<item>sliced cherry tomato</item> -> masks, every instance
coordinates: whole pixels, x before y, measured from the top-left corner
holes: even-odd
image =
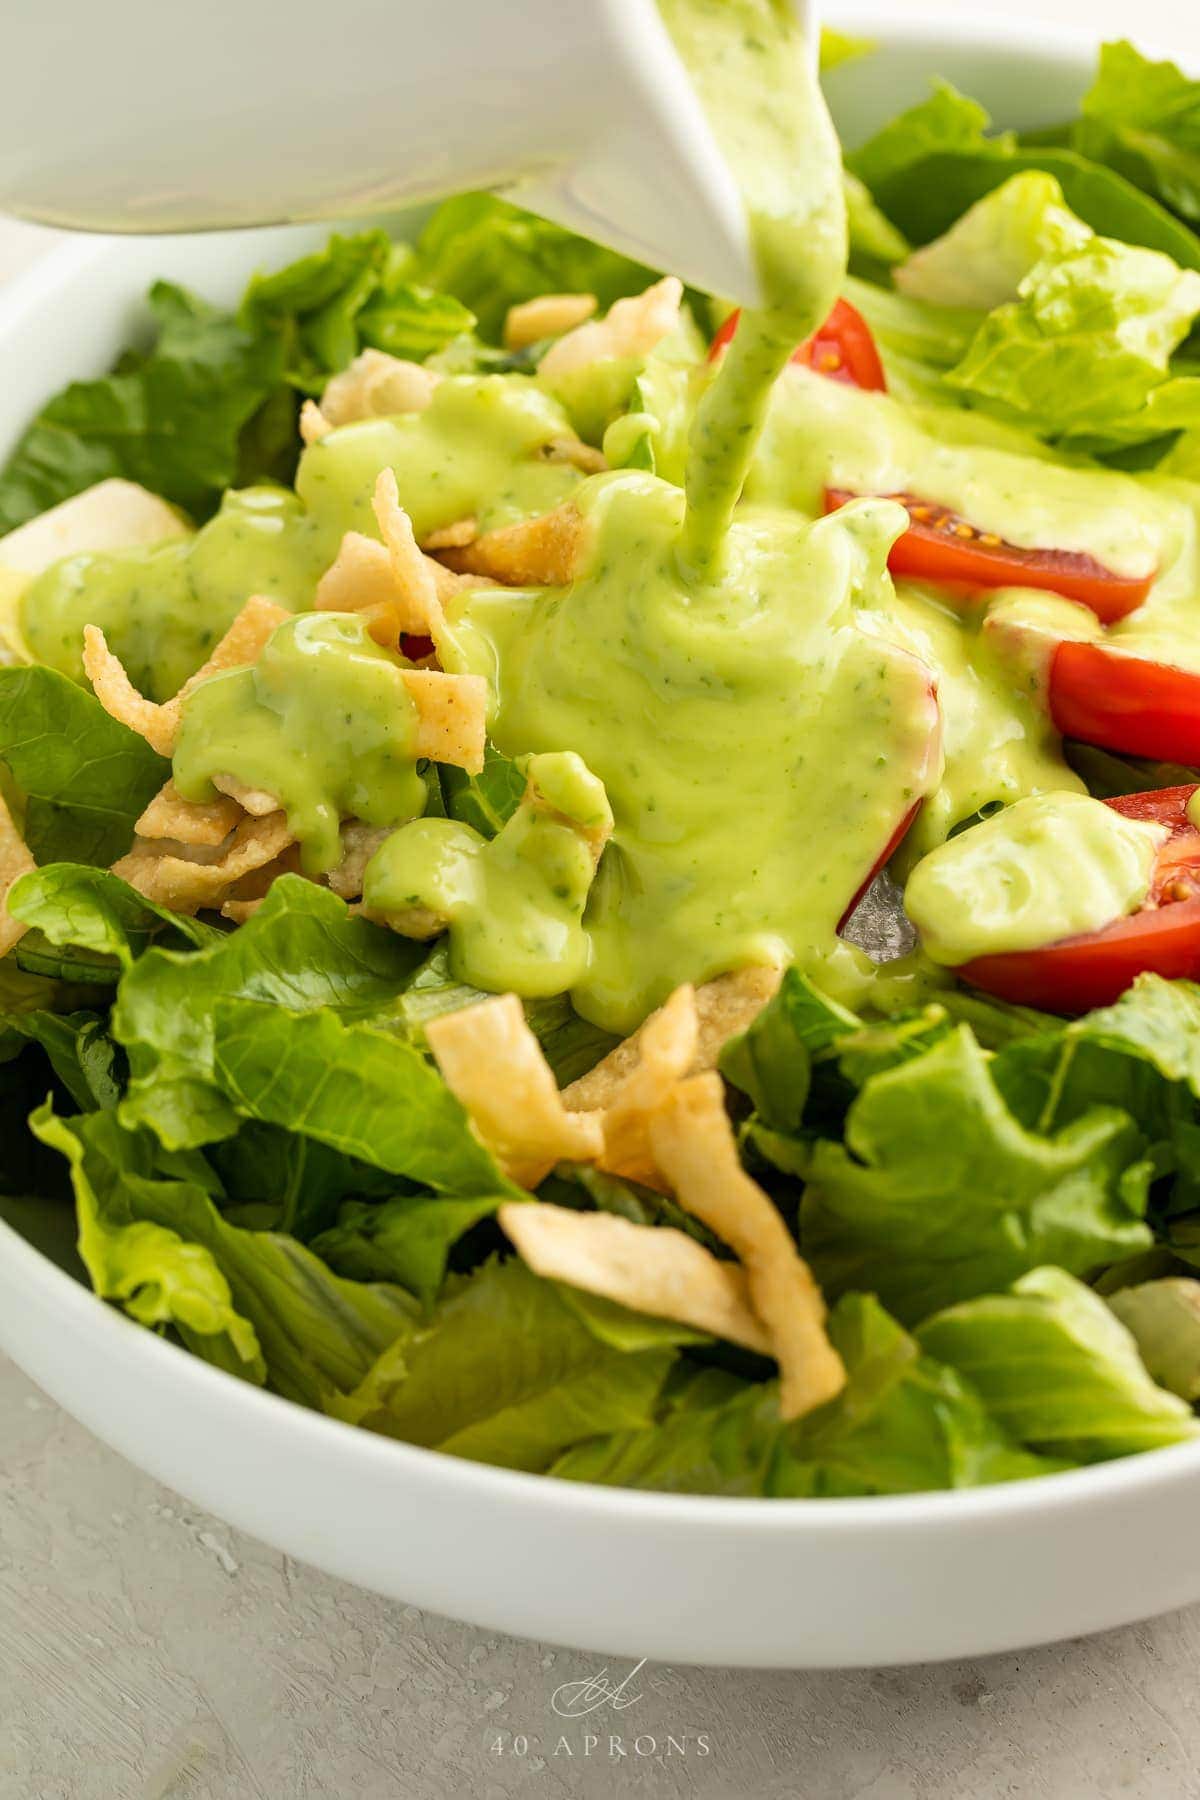
[[[1108,643],[1066,640],[1057,645],[1050,664],[1049,703],[1053,723],[1061,733],[1110,750],[1161,760],[1200,765],[1200,673],[1138,656]]]
[[[824,325],[793,352],[791,361],[849,385],[872,391],[886,391],[886,381],[881,360],[869,327],[860,313],[846,300],[838,299]],[[709,353],[709,361],[714,360],[732,339],[736,331],[740,314],[737,310],[729,314],[714,337]]]
[[[1088,606],[1104,623],[1114,622],[1144,602],[1155,575],[1136,578],[1119,576],[1087,553],[1015,546],[991,532],[984,532],[953,511],[909,493],[888,494],[909,512],[910,524],[889,553],[888,568],[897,575],[965,590],[1020,586],[1049,590]],[[824,508],[828,513],[861,496],[844,489],[827,489]]]
[[[1169,825],[1172,835],[1159,850],[1147,899],[1139,911],[1096,931],[1033,949],[977,958],[956,970],[964,980],[1002,999],[1054,1012],[1076,1014],[1113,1002],[1141,973],[1152,972],[1166,978],[1200,978],[1200,835],[1187,817],[1187,805],[1196,789],[1190,785],[1113,798],[1105,803],[1124,816]]]

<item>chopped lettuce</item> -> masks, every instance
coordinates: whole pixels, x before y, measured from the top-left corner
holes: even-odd
[[[116,475],[138,482],[199,518],[213,511],[225,487],[272,471],[280,446],[269,436],[254,436],[254,419],[280,387],[284,369],[283,343],[277,335],[245,328],[232,317],[176,286],[159,282],[147,299],[156,339],[150,351],[123,360],[114,373],[95,380],[73,382],[50,401],[22,436],[0,474],[0,532],[9,530],[97,482]],[[242,457],[244,438],[254,455]],[[295,435],[289,414],[287,441]]]
[[[191,1349],[244,1378],[311,1405],[324,1406],[362,1380],[382,1352],[413,1327],[415,1305],[400,1289],[343,1281],[294,1239],[278,1234],[245,1230],[225,1222],[207,1190],[202,1165],[186,1157],[164,1165],[148,1134],[124,1131],[111,1111],[66,1121],[45,1107],[31,1121],[37,1137],[68,1158],[79,1217],[81,1254],[98,1294],[118,1302],[144,1324],[175,1327]]]
[[[973,402],[1046,436],[1117,438],[1160,435],[1163,430],[1188,421],[1187,404],[1200,419],[1200,398],[1193,398],[1193,383],[1179,397],[1186,405],[1139,416],[1168,375],[1171,357],[1200,311],[1200,275],[1155,252],[1095,236],[1077,248],[1039,262],[1019,284],[1019,298],[992,310],[947,381]]]
[[[922,1054],[870,1077],[848,1110],[844,1142],[820,1141],[813,1147],[801,1212],[801,1245],[823,1286],[834,1295],[857,1289],[873,1290],[902,1321],[913,1324],[940,1307],[1003,1287],[1029,1269],[1050,1262],[1081,1276],[1148,1245],[1152,1237],[1144,1219],[1150,1166],[1139,1159],[1144,1142],[1127,1113],[1097,1104],[1053,1134],[1029,1129],[1008,1108],[972,1031],[961,1025]]]
[[[1155,1381],[1190,1404],[1200,1399],[1200,1281],[1187,1277],[1165,1277],[1121,1288],[1109,1297],[1109,1306],[1136,1341],[1143,1364]]]
[[[405,1195],[378,1202],[347,1200],[341,1207],[335,1224],[312,1241],[311,1249],[339,1274],[361,1280],[397,1282],[425,1301],[431,1301],[441,1288],[451,1250],[464,1233],[494,1213],[503,1196],[495,1193],[478,1196]]]
[[[1135,1339],[1103,1300],[1059,1266],[1032,1269],[1006,1293],[981,1297],[953,1307],[924,1322],[917,1334],[923,1349],[955,1369],[978,1390],[990,1411],[1020,1442],[1047,1453],[1086,1463],[1194,1438],[1200,1429],[1187,1404],[1155,1383],[1140,1358]]]
[[[573,1444],[593,1435],[648,1425],[677,1352],[667,1346],[628,1351],[618,1348],[584,1322],[583,1314],[518,1262],[490,1263],[462,1282],[439,1306],[428,1325],[384,1351],[348,1399],[332,1403],[339,1416],[392,1436],[452,1454],[515,1468],[544,1471]]]
[[[903,294],[938,305],[990,310],[1017,298],[1021,284],[1034,266],[1045,259],[1062,256],[1088,242],[1092,230],[1066,208],[1058,180],[1043,171],[1031,170],[1012,176],[968,209],[947,233],[915,252],[894,271],[895,284]]]
[[[1126,40],[1102,45],[1097,77],[1081,103],[1082,116],[1072,131],[1072,141],[1082,153],[1112,168],[1193,224],[1200,223],[1200,83],[1185,76],[1172,61],[1150,61]]]
[[[548,292],[581,291],[595,294],[602,311],[623,295],[641,291],[655,277],[651,270],[489,194],[469,194],[447,201],[436,210],[421,233],[411,273],[414,280],[459,300],[477,316],[479,333],[488,341],[498,342],[509,306]]]
[[[244,997],[257,1003],[266,1018],[269,1008],[326,1009],[326,1018],[386,1017],[421,955],[420,947],[350,914],[343,901],[297,876],[277,879],[262,909],[237,932],[222,935],[196,955],[155,947],[140,958],[122,980],[113,1017],[114,1034],[130,1056],[131,1081],[120,1112],[127,1127],[148,1126],[168,1148],[190,1147],[228,1137],[238,1128],[239,1113],[214,1077],[214,1016],[218,1003]]]
[[[110,716],[93,696],[48,666],[0,668],[0,760],[7,766],[23,798],[23,836],[37,862],[65,860],[108,866],[130,847],[135,822],[168,773],[168,765],[138,735]]]
[[[1065,1464],[1023,1450],[995,1420],[967,1383],[951,1369],[922,1354],[917,1344],[871,1296],[849,1295],[831,1314],[829,1332],[847,1367],[848,1385],[839,1397],[790,1427],[780,1424],[773,1385],[717,1385],[703,1378],[694,1381],[654,1428],[597,1437],[568,1452],[550,1470],[561,1478],[680,1492],[787,1497],[829,1497],[965,1487],[1047,1473]]]

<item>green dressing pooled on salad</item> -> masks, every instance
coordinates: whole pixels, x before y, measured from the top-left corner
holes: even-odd
[[[1030,949],[1097,930],[1137,910],[1147,897],[1157,853],[1169,834],[1168,827],[1127,818],[1084,793],[1058,793],[1026,798],[949,840],[918,863],[905,886],[905,909],[919,931],[925,952],[936,962],[956,967],[977,957]]]
[[[492,737],[505,754],[573,746],[604,784],[616,823],[584,916],[592,959],[571,993],[580,1012],[611,1030],[628,1031],[678,984],[752,962],[817,961],[833,952],[839,922],[897,826],[937,777],[936,710],[928,673],[915,657],[861,628],[856,614],[890,586],[883,563],[904,515],[888,501],[866,502],[810,526],[780,512],[743,510],[729,531],[720,578],[703,585],[684,579],[676,553],[684,503],[679,490],[645,473],[592,478],[576,494],[589,530],[588,566],[567,591],[480,590],[464,594],[451,611],[463,666],[490,677],[498,695]]]
[[[230,491],[216,516],[190,539],[116,553],[84,554],[56,563],[27,590],[20,608],[23,630],[34,657],[80,680],[83,626],[98,624],[141,692],[165,700],[200,666],[251,593],[263,595],[292,610],[306,610],[347,529],[378,537],[371,501],[378,472],[392,466],[418,537],[470,515],[485,529],[548,511],[568,495],[582,477],[558,452],[573,433],[563,409],[526,376],[453,376],[439,382],[425,411],[349,424],[311,445],[300,459],[295,495],[277,487]]]
[[[338,613],[309,613],[279,625],[254,666],[216,674],[199,683],[185,702],[174,758],[174,781],[182,797],[203,802],[215,798],[214,777],[231,777],[242,786],[270,795],[286,813],[307,873],[328,872],[341,858],[339,822],[346,815],[376,826],[389,826],[424,812],[428,792],[416,766],[417,711],[403,683],[404,660],[375,644],[358,616]]]
[[[530,997],[560,993],[581,979],[589,964],[589,943],[581,922],[595,871],[597,851],[611,829],[612,815],[601,783],[574,752],[553,752],[526,759],[527,793],[513,815],[490,841],[464,822],[434,817],[417,820],[391,835],[366,867],[363,902],[370,915],[404,923],[404,916],[424,912],[448,925],[451,966],[456,979],[487,989],[511,988]]]

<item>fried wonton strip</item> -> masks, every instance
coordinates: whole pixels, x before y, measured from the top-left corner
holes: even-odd
[[[604,1148],[600,1166],[610,1172],[663,1191],[669,1186],[660,1172],[650,1144],[649,1121],[691,1066],[696,1052],[698,1033],[694,991],[690,985],[680,987],[647,1023],[640,1034],[640,1056],[602,1114]]]
[[[83,666],[97,698],[109,714],[142,737],[159,754],[168,757],[172,754],[178,723],[178,714],[172,703],[161,705],[149,701],[135,689],[119,659],[109,650],[103,630],[91,624],[85,626],[83,636]]]
[[[139,843],[112,867],[114,872],[147,898],[182,914],[193,914],[201,909],[218,908],[241,877],[273,861],[291,844],[291,835],[283,812],[262,819],[246,818],[236,830],[225,853],[217,860],[200,863],[160,853],[155,846]]]
[[[181,797],[170,778],[150,802],[137,822],[135,829],[138,836],[144,839],[169,839],[190,846],[218,846],[229,836],[243,816],[243,809],[234,798],[224,796],[211,803],[187,801]]]
[[[707,1224],[736,1254],[746,1269],[751,1303],[768,1332],[780,1370],[780,1409],[783,1419],[795,1419],[836,1395],[845,1384],[845,1370],[825,1331],[826,1307],[821,1293],[772,1201],[742,1168],[724,1103],[723,1085],[717,1072],[706,1072],[677,1085],[648,1124],[655,1162],[669,1180],[680,1205]]]
[[[331,427],[338,427],[365,418],[423,411],[431,401],[441,375],[416,363],[400,359],[375,349],[366,349],[348,367],[329,381],[320,399],[320,411]]]
[[[771,1342],[749,1301],[746,1273],[738,1264],[721,1260],[680,1230],[638,1224],[613,1214],[580,1212],[547,1204],[507,1203],[498,1210],[499,1223],[527,1265],[543,1278],[561,1281],[651,1316],[675,1320],[764,1355],[772,1355]]]
[[[218,672],[254,663],[272,632],[291,614],[262,595],[248,599],[204,665],[194,673],[170,701],[157,705],[136,691],[118,658],[109,650],[103,631],[91,624],[84,627],[83,665],[98,699],[109,714],[135,731],[160,754],[169,758],[173,753],[183,703],[199,683]]]
[[[280,800],[266,791],[248,786],[230,773],[216,773],[211,778],[211,784],[218,792],[233,801],[242,811],[256,818],[263,818],[279,810]]]
[[[343,822],[341,828],[342,860],[328,875],[326,879],[331,890],[345,900],[354,900],[362,895],[366,866],[395,828],[370,826],[356,820]]]
[[[548,514],[487,532],[470,546],[440,553],[440,560],[456,572],[489,577],[505,586],[567,586],[580,567],[586,535],[585,521],[576,507],[569,501]]]
[[[333,428],[315,401],[306,398],[301,408],[299,418],[299,433],[306,448],[319,441]]]
[[[450,674],[432,670],[414,669],[402,671],[402,682],[417,708],[418,723],[415,749],[418,757],[453,764],[477,775],[484,767],[486,727],[487,684],[483,676]]]
[[[696,1073],[715,1066],[721,1049],[728,1039],[745,1030],[778,989],[782,971],[775,965],[751,965],[708,981],[694,990],[698,1033],[695,1056],[686,1073]],[[564,1097],[573,1110],[590,1111],[609,1106],[639,1060],[643,1037],[659,1014],[652,1014],[633,1035],[616,1046],[598,1065],[564,1089]]]
[[[221,916],[237,925],[243,924],[256,913],[263,904],[263,897],[247,900],[226,900],[220,907]]]
[[[605,472],[610,465],[602,451],[573,436],[564,436],[549,440],[543,447],[543,453],[547,461],[567,464],[576,468],[586,475]]]
[[[639,295],[616,301],[603,320],[582,323],[549,348],[540,365],[539,374],[550,380],[603,359],[640,357],[649,353],[678,323],[683,287],[677,276],[666,276]]]
[[[445,549],[462,548],[476,541],[479,535],[478,521],[473,515],[452,522],[427,534],[422,541],[421,547],[424,552],[428,553]]]
[[[417,545],[410,517],[400,503],[394,470],[389,467],[382,470],[375,484],[372,506],[389,559],[398,598],[399,631],[428,635],[440,650],[444,634],[444,618],[434,566]]]
[[[434,1019],[426,1027],[426,1040],[450,1089],[464,1106],[481,1141],[490,1148],[513,1179],[530,1189],[536,1186],[559,1160],[594,1161],[603,1143],[598,1119],[573,1115],[564,1108],[552,1073],[527,1022],[518,997],[508,993]]]
[[[520,350],[549,337],[559,337],[581,325],[595,313],[598,303],[596,296],[589,293],[548,293],[509,307],[503,329],[503,345],[510,351]]]
[[[18,878],[34,869],[36,865],[10,813],[2,795],[0,795],[0,955],[7,954],[29,928],[9,914],[7,907],[8,893]]]

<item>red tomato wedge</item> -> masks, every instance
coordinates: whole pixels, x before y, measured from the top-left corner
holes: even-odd
[[[1200,673],[1141,657],[1110,644],[1066,639],[1055,648],[1050,666],[1049,707],[1055,727],[1063,734],[1111,750],[1161,760],[1200,765]]]
[[[1077,1014],[1115,1001],[1139,974],[1151,972],[1167,978],[1200,978],[1200,834],[1187,818],[1187,804],[1197,789],[1190,785],[1113,798],[1105,803],[1124,816],[1166,824],[1173,832],[1158,854],[1149,894],[1141,910],[1097,931],[1033,949],[977,958],[957,969],[958,976],[1000,999],[1058,1013]]]
[[[953,511],[907,492],[885,495],[906,507],[911,523],[892,548],[887,561],[891,574],[963,589],[980,589],[1019,586],[1048,590],[1088,606],[1105,624],[1123,617],[1145,601],[1155,574],[1134,578],[1117,575],[1087,553],[1016,546],[990,532],[984,532]],[[859,496],[847,490],[830,488],[825,493],[825,512],[832,512]]]
[[[886,391],[886,381],[881,360],[869,327],[859,312],[846,300],[838,299],[824,325],[793,352],[791,361],[846,384],[870,391]],[[713,361],[734,337],[741,312],[735,310],[729,314],[716,334],[710,347],[709,360]]]

